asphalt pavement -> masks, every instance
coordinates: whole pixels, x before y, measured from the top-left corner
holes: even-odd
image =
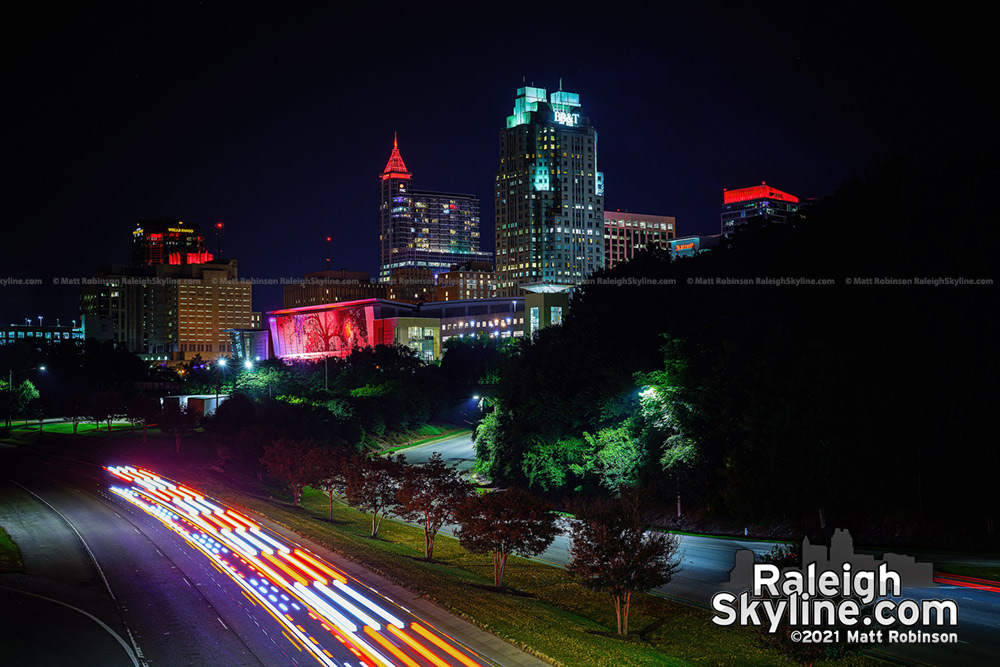
[[[206,554],[194,548],[163,522],[109,493],[103,470],[86,463],[6,447],[1,449],[0,521],[21,549],[26,572],[0,576],[0,592],[9,607],[24,610],[16,623],[7,625],[2,638],[16,649],[10,655],[18,665],[135,665],[144,667],[166,665],[284,665],[317,664],[301,650],[302,643],[290,641],[272,613],[246,595]],[[405,605],[430,627],[435,627],[483,655],[488,663],[508,667],[541,667],[546,664],[498,638],[365,571],[360,565],[342,561],[318,545],[307,543],[308,549]],[[335,664],[357,664],[347,652]],[[283,531],[292,541],[309,542]],[[52,642],[54,636],[73,640]]]

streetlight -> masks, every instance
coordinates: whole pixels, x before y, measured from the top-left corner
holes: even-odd
[[[6,427],[10,428],[12,424],[13,387],[13,376],[16,374],[27,373],[36,370],[45,371],[46,367],[42,364],[41,366],[15,371],[9,368],[8,377],[8,413]]]
[[[220,373],[227,365],[227,358],[221,357],[217,360],[216,375],[216,399],[213,413],[217,410],[219,405],[220,383]]]

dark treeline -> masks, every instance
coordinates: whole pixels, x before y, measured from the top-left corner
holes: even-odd
[[[353,450],[378,449],[392,443],[395,434],[407,439],[428,423],[467,425],[475,418],[476,405],[467,394],[466,383],[448,377],[439,366],[423,364],[409,348],[401,346],[378,346],[355,350],[345,359],[286,367],[279,362],[270,362],[249,370],[238,368],[221,371],[217,368],[194,371],[186,384],[189,390],[213,391],[216,380],[231,396],[206,423],[207,430],[231,442],[233,455],[260,473],[259,461],[264,447],[280,437],[296,441],[309,440],[319,446]]]
[[[542,330],[533,342],[521,345],[500,374],[495,411],[485,417],[476,441],[483,471],[496,478],[550,491],[602,493],[623,482],[639,482],[673,513],[679,497],[687,514],[733,522],[782,521],[872,529],[887,526],[878,536],[890,539],[914,526],[907,539],[921,539],[923,526],[951,526],[955,533],[994,535],[998,501],[991,481],[1000,457],[992,415],[996,405],[996,295],[994,286],[864,285],[865,280],[889,278],[995,278],[996,231],[985,217],[993,175],[984,162],[921,167],[894,161],[844,184],[834,195],[807,208],[793,222],[740,233],[719,249],[675,261],[652,251],[597,277],[608,278],[676,279],[675,286],[618,287],[592,284],[580,289],[564,326]],[[804,278],[835,279],[835,285],[771,286],[708,285],[705,279]]]

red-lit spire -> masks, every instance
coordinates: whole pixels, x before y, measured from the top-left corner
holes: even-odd
[[[409,173],[402,158],[398,149],[398,144],[396,134],[394,131],[394,142],[392,151],[383,173],[385,174],[396,173]]]

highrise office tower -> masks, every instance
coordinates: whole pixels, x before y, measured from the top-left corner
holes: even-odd
[[[111,265],[81,289],[81,313],[86,316],[107,317],[114,327],[114,339],[148,361],[167,364],[188,363],[197,357],[207,361],[232,352],[228,329],[246,329],[253,325],[250,281],[238,280],[236,260],[220,260],[205,250],[204,239],[197,224],[168,219],[155,221],[140,220],[132,233],[132,265]]]
[[[503,297],[522,296],[519,285],[526,283],[576,285],[604,265],[603,174],[597,170],[597,133],[581,110],[579,94],[559,90],[548,95],[544,88],[528,86],[518,89],[513,111],[500,135],[499,147],[500,163],[495,182],[497,276],[499,295]]]
[[[394,145],[385,169],[380,175],[380,260],[379,283],[391,283],[394,275],[401,269],[428,269],[432,275],[449,270],[451,265],[471,261],[492,261],[492,253],[480,252],[480,232],[479,199],[473,195],[413,190],[413,174],[407,170],[394,137]]]

